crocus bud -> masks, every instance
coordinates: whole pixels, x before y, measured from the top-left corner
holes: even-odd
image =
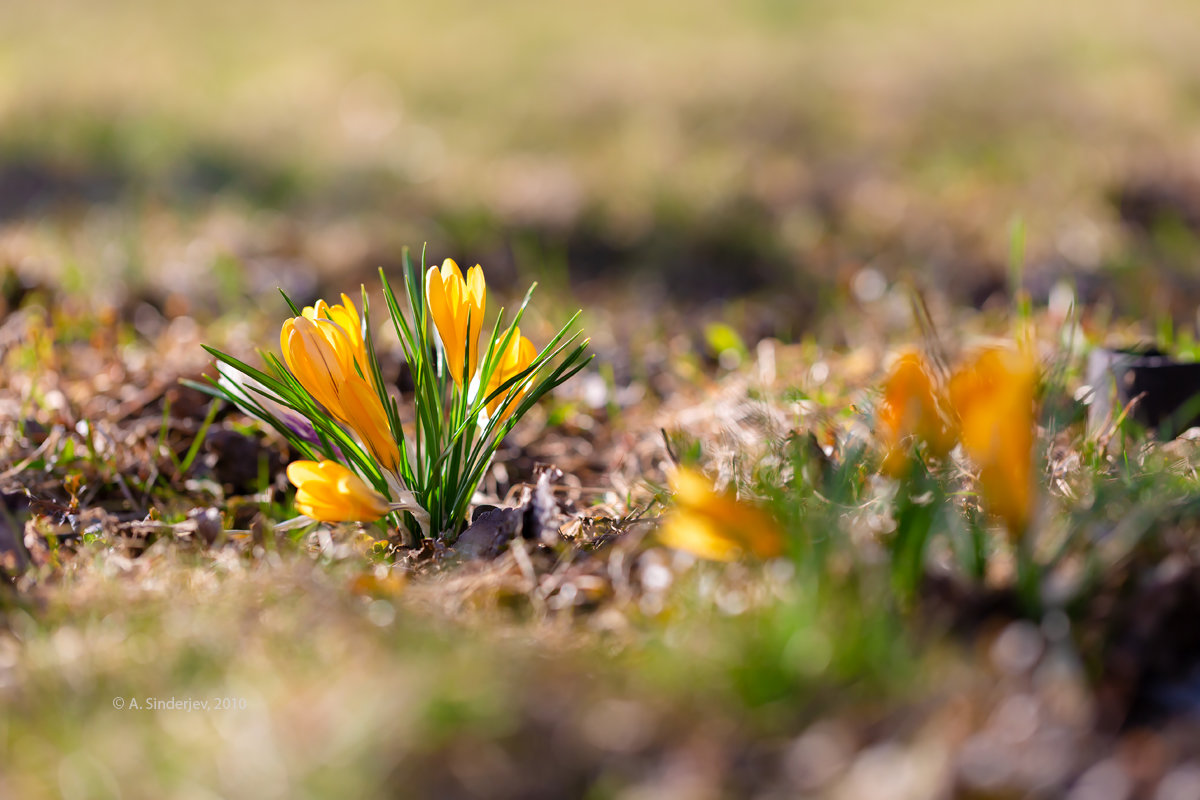
[[[367,485],[361,478],[342,465],[327,460],[322,462],[296,461],[288,466],[287,473],[289,480],[297,489],[294,506],[300,513],[322,522],[371,521],[378,520],[391,509],[387,498]]]

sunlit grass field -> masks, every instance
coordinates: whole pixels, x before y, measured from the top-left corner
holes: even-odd
[[[0,7],[0,799],[213,797],[664,798],[1199,797],[1197,437],[1143,425],[1156,398],[1117,396],[1104,413],[1090,360],[1108,348],[1152,344],[1185,362],[1196,358],[1200,293],[1200,13],[1184,0],[950,3],[946,0],[699,3],[208,3],[55,0]],[[487,272],[488,324],[539,284],[520,330],[542,348],[576,309],[594,361],[535,406],[501,442],[460,527],[422,543],[388,523],[274,527],[296,516],[285,467],[299,455],[278,432],[192,388],[217,374],[204,344],[256,365],[277,348],[290,297],[300,306],[366,291],[383,392],[397,399],[397,425],[419,425],[413,364],[389,324],[379,269],[399,288],[406,257],[427,268],[448,257]]]

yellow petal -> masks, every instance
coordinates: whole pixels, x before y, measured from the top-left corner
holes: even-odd
[[[988,509],[1004,521],[1013,535],[1020,535],[1028,524],[1033,502],[1032,456],[1036,419],[1035,411],[1036,365],[1028,353],[995,348],[985,350],[955,373],[950,382],[951,399],[960,420],[961,440],[964,450],[980,466],[979,488]]]
[[[712,484],[701,474],[693,469],[681,468],[671,477],[671,488],[674,494],[675,502],[681,506],[698,506],[703,504],[712,491]]]
[[[668,525],[679,519],[686,521],[686,528],[677,529],[677,536],[684,529],[694,536],[699,536],[699,520],[704,522],[703,532],[709,538],[707,547],[713,549],[717,547],[710,540],[714,538],[723,540],[726,552],[748,553],[761,558],[775,557],[783,553],[783,535],[774,519],[763,511],[726,493],[714,491],[711,484],[702,474],[690,469],[680,469],[672,479],[672,487],[675,491],[676,508],[668,518]]]
[[[324,300],[317,300],[314,306],[307,306],[302,309],[301,315],[309,320],[313,320],[326,317],[328,306]]]
[[[740,547],[734,542],[725,537],[713,523],[702,515],[694,513],[681,512],[675,514],[664,524],[659,533],[660,540],[669,547],[689,552],[699,557],[711,560],[728,561],[736,560],[742,553]]]
[[[452,278],[456,278],[458,284],[463,284],[463,275],[457,263],[452,258],[446,258],[443,262],[440,273],[444,282],[448,282]]]
[[[344,504],[347,512],[357,518],[378,518],[387,513],[389,506],[384,498],[365,484],[361,479],[351,473],[347,473],[338,480],[336,487],[338,495]]]
[[[394,471],[398,468],[400,459],[398,447],[393,436],[388,422],[387,413],[377,392],[362,379],[356,376],[346,383],[340,397],[345,414],[345,420],[359,436],[378,462],[388,469]]]
[[[480,312],[480,318],[485,308],[486,300],[486,284],[481,266],[477,264],[468,271],[467,280],[467,295],[471,304]]]
[[[467,342],[470,348],[469,376],[473,379],[478,367],[480,357],[479,348],[479,338],[483,325],[486,308],[486,287],[482,268],[478,264],[468,272],[468,284],[465,288],[464,297],[464,308],[467,312]]]
[[[358,329],[361,319],[353,300],[345,293],[341,293],[342,304],[342,308],[347,316],[355,323],[354,327]]]
[[[425,285],[425,293],[430,317],[436,322],[446,317],[447,311],[444,282],[437,267],[430,267],[426,274]]]
[[[893,452],[900,448],[908,450],[908,441],[914,437],[925,442],[933,455],[944,458],[954,446],[954,432],[943,409],[945,404],[933,373],[918,353],[910,351],[901,355],[893,365],[885,382],[882,401],[877,416],[879,437],[885,447]]]
[[[436,267],[432,267],[427,274],[426,287],[426,298],[429,310],[429,315],[440,338],[450,374],[456,383],[461,383],[463,338],[458,330],[446,285]]]
[[[307,481],[317,480],[321,480],[322,476],[319,463],[311,460],[301,460],[290,463],[286,470],[287,477],[292,484],[299,487]]]
[[[338,400],[338,388],[346,379],[345,354],[339,354],[335,347],[347,350],[344,336],[338,327],[328,320],[313,320],[300,316],[285,322],[281,335],[284,361],[303,387],[335,416],[340,416],[340,404]]]
[[[294,462],[288,469],[289,480],[298,488],[294,506],[299,512],[318,520],[328,522],[361,521],[372,521],[385,515],[390,507],[386,498],[366,484],[363,480],[342,465],[327,460],[316,464],[310,461]]]
[[[441,340],[447,368],[456,384],[461,384],[465,367],[468,381],[475,376],[479,360],[479,338],[485,315],[486,288],[481,267],[477,265],[469,271],[469,284],[465,281],[457,264],[451,259],[446,259],[441,268],[431,267],[426,274],[425,292],[430,316]]]
[[[290,317],[282,325],[280,333],[280,349],[286,362],[289,358],[289,352],[290,348],[288,343],[294,329],[294,320]]]
[[[519,366],[518,371],[525,369],[537,358],[538,352],[536,348],[528,338],[522,336],[520,339],[520,346],[516,361]]]
[[[529,366],[537,356],[537,350],[527,338],[521,335],[519,327],[515,327],[511,339],[498,360],[488,385],[486,395],[490,395],[497,391],[504,383],[519,374]],[[512,413],[527,389],[527,384],[514,387],[518,390],[504,413],[505,417]],[[502,405],[507,394],[506,392],[489,401],[487,405],[489,415],[495,414],[497,408]]]

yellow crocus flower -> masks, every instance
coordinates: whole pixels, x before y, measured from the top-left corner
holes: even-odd
[[[281,328],[280,345],[285,362],[295,377],[313,397],[337,417],[344,418],[339,395],[351,376],[355,376],[353,344],[340,326],[328,319],[311,319],[305,316],[287,319]]]
[[[318,462],[303,460],[291,463],[287,469],[288,480],[298,488],[294,504],[297,511],[316,520],[331,523],[353,521],[368,522],[378,520],[389,511],[390,505],[387,499],[346,467],[329,460]]]
[[[737,499],[732,494],[716,491],[705,477],[695,470],[680,468],[671,480],[671,487],[675,494],[675,505],[659,532],[659,539],[669,547],[687,551],[704,559],[730,561],[746,555],[762,558],[772,558],[782,554],[784,537],[776,521],[763,510]]]
[[[356,374],[347,382],[341,396],[344,420],[359,436],[377,461],[386,468],[394,472],[398,469],[400,457],[399,450],[390,428],[386,411],[375,389]]]
[[[989,510],[1004,521],[1013,535],[1022,534],[1029,523],[1033,498],[1032,455],[1036,421],[1035,414],[1036,364],[1028,353],[993,347],[984,351],[952,375],[949,388],[951,404],[960,419],[960,441],[965,451],[980,468],[979,488]]]
[[[465,282],[461,271],[454,260],[446,258],[440,269],[432,266],[426,274],[425,290],[429,313],[441,338],[447,366],[454,381],[461,387],[468,346],[470,350],[467,378],[468,383],[474,376],[479,362],[478,341],[484,318],[486,298],[486,286],[482,269],[478,264],[469,270]]]
[[[323,300],[318,300],[314,306],[307,306],[302,311],[302,315],[309,320],[329,319],[341,328],[350,342],[353,354],[365,374],[369,371],[365,343],[362,333],[361,318],[351,298],[347,294],[341,293],[342,304],[329,305]]]
[[[489,396],[507,381],[519,374],[529,366],[538,355],[536,348],[528,338],[521,335],[519,327],[515,327],[511,340],[501,355],[489,381],[484,397]],[[506,418],[511,415],[524,396],[528,384],[515,386],[518,390],[502,416]],[[487,403],[488,415],[492,416],[503,403],[508,393],[507,389]]]
[[[923,358],[916,352],[909,351],[901,354],[894,364],[884,384],[882,402],[877,416],[878,434],[886,449],[882,470],[894,477],[901,477],[907,472],[910,443],[914,438],[925,442],[931,454],[942,459],[952,450],[955,442],[955,432],[943,410],[945,403],[935,377]]]
[[[324,318],[311,319],[304,315],[284,321],[281,331],[281,348],[285,362],[302,386],[336,418],[350,427],[360,438],[381,465],[395,472],[399,464],[399,451],[388,425],[387,413],[374,386],[355,367],[355,343],[339,324]]]

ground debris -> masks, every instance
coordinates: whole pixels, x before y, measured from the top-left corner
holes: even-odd
[[[540,471],[534,484],[521,487],[519,498],[515,506],[503,508],[489,507],[477,508],[472,523],[458,538],[453,547],[455,553],[468,560],[493,558],[500,554],[514,538],[520,538],[551,546],[559,541],[558,524],[559,504],[555,496],[554,485],[562,479],[563,473],[555,467],[544,467]]]

